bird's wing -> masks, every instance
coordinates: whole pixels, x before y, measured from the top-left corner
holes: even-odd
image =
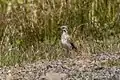
[[[69,35],[68,34],[67,39],[68,43],[70,43],[72,47],[72,49],[78,50],[76,49],[78,48],[74,45],[73,41]]]
[[[73,41],[69,35],[67,35],[67,39],[68,43],[73,43]]]

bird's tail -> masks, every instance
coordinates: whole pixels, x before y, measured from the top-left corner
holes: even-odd
[[[76,46],[72,43],[71,42],[72,48],[73,49],[77,52],[78,50]]]

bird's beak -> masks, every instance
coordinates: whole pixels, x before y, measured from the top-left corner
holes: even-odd
[[[58,31],[62,30],[60,29],[62,28],[58,28]]]

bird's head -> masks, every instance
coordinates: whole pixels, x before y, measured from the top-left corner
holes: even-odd
[[[62,31],[67,33],[68,31],[68,27],[66,26],[61,26],[61,29]]]

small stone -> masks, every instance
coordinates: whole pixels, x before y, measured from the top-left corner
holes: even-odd
[[[46,77],[45,78],[49,80],[62,80],[60,79],[65,80],[67,76],[67,74],[61,73],[49,72],[50,73],[46,73]]]

